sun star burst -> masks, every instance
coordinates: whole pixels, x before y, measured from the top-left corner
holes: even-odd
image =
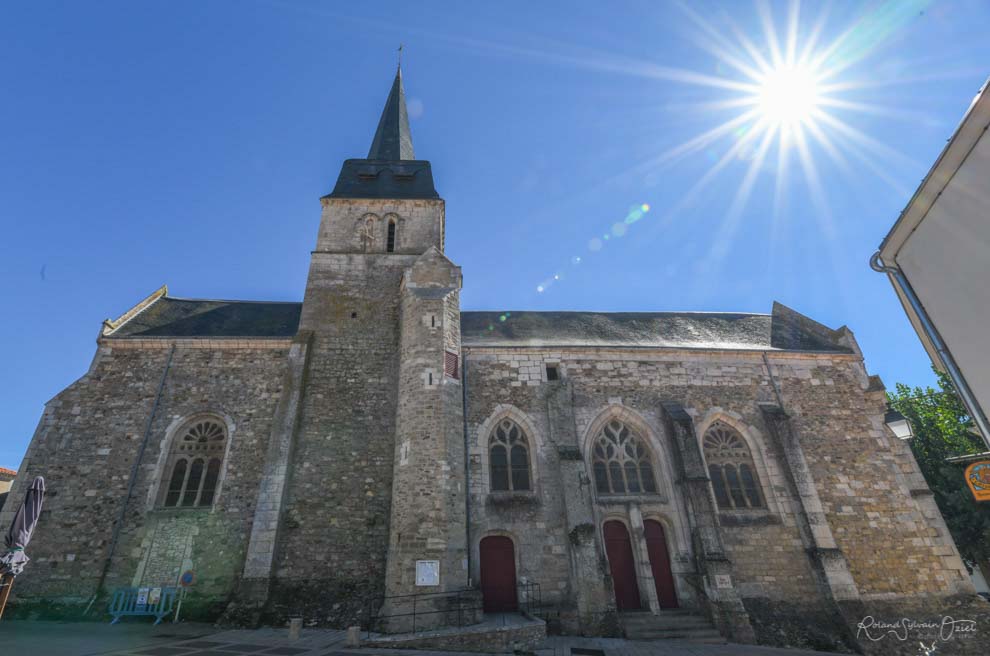
[[[819,105],[820,97],[818,75],[806,65],[794,64],[780,66],[765,73],[758,81],[759,87],[754,97],[762,118],[779,127],[790,126],[814,120],[814,114]]]

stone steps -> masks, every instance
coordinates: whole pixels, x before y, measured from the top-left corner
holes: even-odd
[[[703,616],[684,610],[661,611],[658,616],[648,612],[625,613],[620,616],[627,639],[649,641],[675,639],[701,643],[725,643],[724,639],[710,622]]]

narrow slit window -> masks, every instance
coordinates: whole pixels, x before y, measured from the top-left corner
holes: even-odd
[[[184,459],[180,459],[175,462],[172,472],[172,475],[166,495],[164,503],[165,507],[172,507],[177,505],[184,485],[187,468],[187,461]]]
[[[387,228],[386,251],[390,253],[395,252],[396,234],[396,224],[394,220],[389,220]]]
[[[739,466],[739,471],[740,477],[747,501],[751,507],[756,508],[763,507],[761,496],[753,472],[749,465],[744,463]]]
[[[548,381],[554,381],[559,380],[559,373],[558,366],[554,364],[546,364],[546,377]]]
[[[529,477],[529,465],[527,449],[523,444],[514,444],[511,449],[511,464],[512,484],[513,490],[527,490],[530,488]]]
[[[190,471],[181,505],[185,507],[195,506],[198,500],[204,467],[204,463],[202,459],[195,459],[190,466]]]
[[[491,464],[491,489],[495,491],[505,491],[510,489],[509,484],[509,470],[506,450],[504,445],[498,444],[491,448],[490,454]]]
[[[201,506],[211,505],[215,494],[220,472],[220,460],[216,458],[212,458],[209,462],[200,497],[199,502]]]
[[[717,503],[719,507],[731,507],[731,501],[727,491],[725,481],[722,472],[722,466],[715,464],[709,465],[709,473]]]

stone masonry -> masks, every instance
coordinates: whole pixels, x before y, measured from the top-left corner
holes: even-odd
[[[916,653],[913,645],[863,636],[862,618],[973,618],[985,632],[988,619],[910,451],[886,429],[884,385],[869,373],[851,331],[831,329],[776,303],[770,314],[692,313],[461,312],[461,269],[444,254],[445,212],[428,163],[413,156],[401,77],[397,74],[367,160],[346,160],[333,191],[321,199],[322,212],[302,303],[176,299],[163,287],[102,328],[89,371],[47,403],[9,498],[19,500],[34,475],[46,476],[49,494],[25,570],[10,601],[12,613],[99,616],[116,588],[174,586],[183,572],[195,573],[183,614],[235,625],[281,622],[300,614],[308,623],[340,627],[358,624],[396,633],[410,629],[410,604],[416,604],[418,629],[475,622],[481,610],[539,612],[553,629],[584,635],[622,635],[631,612],[660,618],[673,609],[705,618],[730,640],[873,653]],[[943,644],[941,653],[977,653],[979,640]],[[16,504],[6,503],[0,525],[10,521]]]

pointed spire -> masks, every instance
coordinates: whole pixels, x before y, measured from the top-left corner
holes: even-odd
[[[414,160],[415,158],[408,120],[401,70],[401,65],[398,69],[386,103],[368,155],[368,160]]]

